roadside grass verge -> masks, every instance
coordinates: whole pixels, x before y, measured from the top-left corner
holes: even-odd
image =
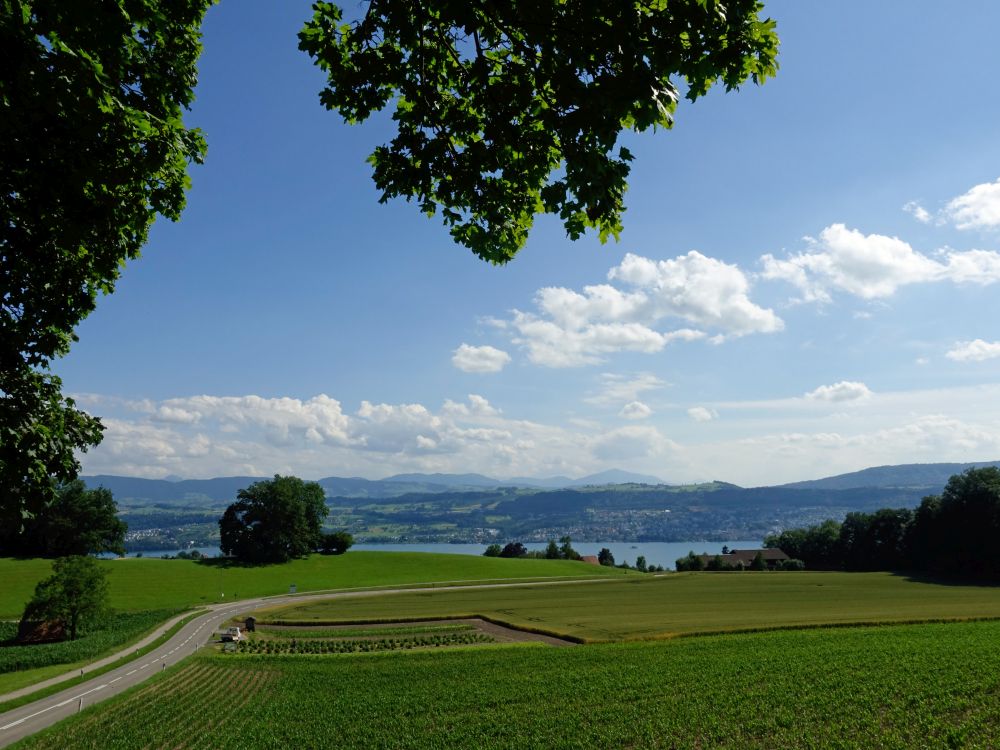
[[[22,686],[16,684],[24,677],[29,677],[27,684],[36,681],[31,675],[41,669],[56,667],[61,671],[66,671],[76,664],[87,664],[137,641],[157,626],[180,613],[175,610],[155,610],[144,612],[112,613],[100,628],[87,631],[78,640],[36,644],[17,644],[15,640],[17,633],[17,622],[0,622],[0,695]]]
[[[583,747],[702,748],[831,748],[996,747],[1000,742],[1000,622],[979,622],[886,627],[791,631],[596,645],[573,649],[490,647],[473,650],[367,654],[342,658],[275,656],[248,657],[200,656],[158,680],[84,712],[18,745],[19,749],[190,747],[232,748],[328,747],[332,737],[343,748],[579,748]]]
[[[100,668],[76,675],[68,679],[8,701],[0,702],[0,713],[5,712],[92,679],[147,654],[168,640],[192,619],[204,613],[203,609],[191,613],[176,623],[162,635],[142,648],[133,651],[121,658]],[[0,694],[8,693],[68,672],[80,669],[111,654],[143,639],[148,633],[142,633],[131,640],[93,658],[73,664],[57,665],[5,676],[18,675],[27,680],[7,687],[0,678],[0,686],[4,687]]]
[[[270,608],[261,611],[261,619],[269,622],[329,624],[479,617],[504,625],[586,643],[592,642],[673,638],[681,635],[801,628],[1000,618],[1000,587],[928,583],[886,573],[748,572],[725,574],[702,573],[669,575],[661,577],[637,576],[593,586],[559,584],[485,590],[453,589],[393,594],[380,597],[349,597]]]
[[[280,565],[246,566],[230,564],[222,560],[197,561],[136,558],[98,561],[109,573],[111,606],[118,611],[135,611],[159,609],[184,609],[211,603],[287,593],[293,583],[299,593],[307,591],[396,587],[426,583],[433,584],[466,583],[525,579],[618,577],[629,575],[629,571],[563,560],[509,559],[433,553],[350,551],[340,556],[315,555]],[[51,574],[51,560],[0,558],[0,619],[18,619],[38,582]]]

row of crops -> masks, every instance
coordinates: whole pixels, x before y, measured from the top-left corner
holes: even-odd
[[[206,661],[199,661],[169,674],[167,679],[157,680],[114,701],[80,715],[81,721],[67,725],[57,734],[43,734],[28,742],[33,746],[61,748],[145,748],[154,747],[177,748],[217,748],[227,732],[253,732],[254,717],[241,708],[259,694],[277,673],[266,670],[255,670],[251,673],[227,669]],[[138,734],[134,717],[143,715],[143,724]],[[267,746],[251,742],[244,747]]]
[[[25,748],[234,748],[340,747],[345,748],[580,748],[584,747],[715,748],[991,748],[1000,746],[1000,622],[969,622],[831,630],[787,631],[585,646],[569,649],[507,647],[377,654],[349,659],[200,656],[156,684],[74,718],[27,743]]]
[[[0,622],[0,674],[60,664],[66,664],[96,657],[135,639],[176,614],[178,610],[152,610],[139,612],[116,613],[109,617],[100,627],[86,632],[76,640],[42,644],[20,645],[15,640],[17,633],[17,622]]]
[[[397,637],[338,639],[307,638],[301,639],[276,639],[272,640],[252,639],[238,643],[235,653],[250,654],[324,654],[365,653],[381,651],[393,651],[481,644],[493,642],[493,638],[478,632],[458,632],[454,633],[419,635],[410,637]]]
[[[353,628],[347,627],[314,627],[294,626],[274,627],[258,624],[256,628],[257,632],[274,638],[337,638],[377,636],[393,636],[419,634],[469,631],[475,629],[471,623],[430,624],[405,626]]]

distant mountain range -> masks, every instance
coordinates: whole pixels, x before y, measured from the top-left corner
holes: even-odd
[[[417,493],[423,494],[444,493],[513,487],[553,489],[615,484],[664,484],[661,478],[614,469],[578,478],[558,477],[539,478],[523,477],[501,480],[478,474],[400,474],[377,480],[358,478],[328,477],[317,480],[328,497],[373,498],[388,498]],[[110,490],[119,504],[133,505],[146,503],[182,506],[187,505],[227,504],[235,499],[237,492],[252,483],[269,477],[236,476],[197,480],[172,477],[165,479],[148,479],[110,475],[95,475],[81,477],[89,487],[103,486]]]
[[[821,479],[785,484],[780,487],[795,489],[840,490],[870,488],[926,489],[929,494],[935,494],[943,488],[951,476],[965,471],[969,469],[1000,465],[1000,460],[992,462],[909,464],[873,467],[862,470]]]
[[[542,478],[522,477],[500,480],[479,474],[399,474],[380,480],[357,478],[329,477],[318,480],[328,497],[384,499],[417,494],[424,495],[482,491],[514,487],[538,490],[551,490],[622,485],[651,485],[671,487],[657,477],[613,469],[575,479],[561,476]],[[237,476],[198,480],[173,478],[160,480],[108,475],[82,476],[89,487],[103,486],[111,490],[120,505],[156,504],[174,506],[214,506],[227,504],[233,500],[239,490],[266,477]],[[791,483],[772,488],[764,487],[746,491],[757,494],[768,489],[782,495],[791,490],[835,491],[867,489],[902,490],[907,497],[940,492],[950,476],[970,468],[1000,465],[1000,461],[962,464],[956,463],[912,464],[876,467],[821,479]],[[741,490],[737,485],[719,484],[731,490]]]

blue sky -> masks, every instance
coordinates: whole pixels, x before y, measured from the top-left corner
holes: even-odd
[[[193,187],[181,222],[158,221],[145,252],[78,330],[80,342],[53,368],[82,406],[105,419],[106,441],[83,457],[84,472],[189,477],[290,472],[307,478],[353,475],[378,478],[402,471],[480,472],[495,476],[585,474],[619,466],[675,482],[716,478],[751,486],[804,479],[888,463],[1000,459],[1000,99],[998,91],[1000,7],[996,3],[868,2],[767,2],[782,40],[779,75],[764,85],[680,105],[673,131],[624,136],[635,157],[621,242],[569,241],[555,218],[539,218],[527,247],[507,267],[491,267],[451,241],[442,225],[403,201],[380,205],[364,157],[391,136],[386,115],[352,128],[317,104],[323,76],[296,47],[295,33],[309,14],[308,2],[223,1],[208,13],[196,103],[186,121],[203,129],[210,145],[206,165],[192,168]]]

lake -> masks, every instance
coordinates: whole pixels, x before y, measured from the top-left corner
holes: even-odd
[[[624,562],[634,565],[638,556],[645,556],[648,565],[660,565],[673,570],[675,561],[689,552],[714,554],[720,553],[724,545],[737,549],[755,549],[762,546],[759,540],[738,540],[725,542],[707,542],[701,541],[679,542],[574,542],[573,546],[581,555],[597,555],[601,548],[609,548],[617,564]],[[487,547],[481,544],[464,544],[430,543],[426,544],[356,544],[350,549],[362,551],[402,551],[481,555]],[[176,555],[180,550],[166,550],[142,551],[143,557],[158,558],[167,555]],[[222,551],[217,547],[193,547],[186,551],[198,551],[204,555],[212,557],[220,555]],[[524,546],[530,550],[544,550],[547,543],[528,543]],[[130,558],[140,553],[129,553]]]

